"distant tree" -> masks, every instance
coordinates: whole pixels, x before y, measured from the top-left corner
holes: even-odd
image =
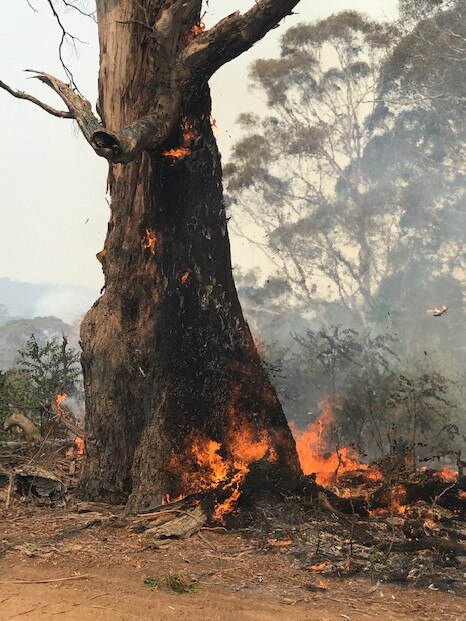
[[[375,131],[365,123],[376,107],[380,69],[397,36],[394,26],[372,21],[357,13],[348,11],[312,24],[302,24],[289,30],[282,38],[281,58],[255,61],[251,71],[252,85],[266,94],[270,112],[263,118],[250,114],[241,114],[240,123],[247,135],[233,147],[231,159],[225,170],[230,203],[236,205],[233,217],[237,232],[244,237],[263,236],[260,246],[286,281],[293,287],[292,295],[299,303],[318,307],[320,302],[336,299],[365,324],[380,283],[391,270],[387,252],[398,234],[396,208],[388,202],[387,191],[372,187],[363,174],[363,157]]]
[[[432,305],[451,302],[456,322],[464,315],[461,289],[465,285],[466,204],[464,163],[466,80],[465,10],[435,13],[435,19],[417,16],[412,6],[403,28],[375,23],[354,12],[345,12],[314,24],[301,24],[284,34],[280,59],[256,61],[251,70],[252,84],[266,94],[271,112],[263,118],[244,113],[239,119],[246,136],[235,145],[226,169],[230,203],[237,233],[261,247],[277,271],[270,282],[282,282],[290,302],[312,311],[322,325],[341,324],[359,326],[375,325],[407,334],[423,321]],[[445,326],[431,324],[429,328],[445,339]],[[457,62],[452,59],[454,39],[459,39]],[[449,340],[455,338],[450,327]]]
[[[399,266],[423,262],[434,276],[448,273],[465,285],[466,256],[464,252],[466,241],[466,170],[464,164],[466,156],[466,6],[464,2],[449,0],[403,0],[400,4],[402,15],[407,21],[407,28],[381,71],[379,101],[371,121],[378,127],[379,133],[368,149],[366,170],[369,177],[378,179],[397,188],[395,197],[402,207],[402,242],[397,249],[395,259]],[[377,166],[371,166],[371,162],[378,162]]]
[[[44,346],[39,345],[34,335],[30,336],[25,349],[19,351],[20,360],[18,365],[28,371],[33,383],[37,388],[38,394],[43,395],[42,401],[46,401],[49,395],[54,396],[58,393],[76,393],[80,376],[79,357],[79,352],[70,348],[66,337],[62,336],[61,342],[55,339],[46,342]]]

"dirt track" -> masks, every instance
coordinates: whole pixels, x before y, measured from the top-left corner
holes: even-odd
[[[52,621],[56,618],[68,621],[177,621],[181,619],[192,621],[353,621],[377,619],[384,621],[466,621],[466,600],[449,592],[416,588],[406,580],[402,586],[391,583],[379,583],[365,571],[354,573],[350,562],[342,575],[313,570],[307,564],[307,551],[301,558],[299,546],[273,545],[274,542],[286,543],[287,528],[282,529],[278,539],[271,540],[266,536],[252,536],[251,530],[228,532],[221,528],[207,528],[185,540],[156,541],[149,531],[135,529],[140,519],[124,518],[116,507],[83,502],[63,509],[42,508],[15,500],[8,509],[0,508],[0,621]],[[195,592],[175,593],[165,585],[167,576],[178,575],[186,585],[192,585]],[[161,585],[153,589],[155,580]]]
[[[343,621],[352,621],[370,619],[418,621],[466,621],[465,600],[448,593],[382,584],[378,586],[364,577],[326,578],[293,567],[292,557],[282,550],[265,552],[251,546],[251,542],[230,533],[206,532],[203,539],[196,537],[174,543],[167,549],[148,549],[128,537],[120,529],[94,528],[54,545],[35,544],[45,533],[37,533],[40,524],[35,523],[33,532],[27,519],[1,529],[0,540],[8,531],[16,549],[8,550],[0,562],[0,621],[50,621],[56,618],[68,621],[129,621],[138,620],[151,621],[188,619],[192,621]],[[152,588],[143,582],[150,577],[161,578],[169,572],[176,572],[188,583],[195,583],[200,592],[179,594]],[[53,580],[72,576],[88,576],[83,579],[23,584],[14,581]]]

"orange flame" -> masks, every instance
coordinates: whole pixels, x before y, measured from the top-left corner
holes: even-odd
[[[218,503],[212,516],[214,520],[223,521],[225,514],[231,512],[241,493],[241,485],[249,470],[251,464],[265,458],[272,462],[277,458],[270,446],[270,441],[268,435],[265,431],[257,431],[240,415],[236,414],[235,409],[230,406],[229,411],[230,428],[227,432],[226,449],[218,442],[203,436],[194,436],[188,451],[184,455],[173,454],[170,463],[170,469],[180,474],[184,493],[188,494],[213,488],[220,484],[224,484],[223,490],[229,494],[224,501]]]
[[[267,542],[269,546],[276,547],[286,547],[291,546],[293,542],[292,539],[286,539],[282,540],[276,539],[271,539]]]
[[[76,436],[74,440],[75,448],[77,457],[82,457],[84,453],[84,440],[81,436]]]
[[[292,427],[296,442],[297,450],[302,470],[306,474],[315,474],[317,483],[326,487],[336,484],[344,473],[354,471],[363,471],[366,477],[373,480],[381,480],[382,476],[378,469],[362,463],[356,450],[350,447],[342,447],[335,450],[331,447],[332,432],[335,422],[333,411],[335,404],[335,399],[327,398],[319,403],[320,415],[306,430],[300,431]]]
[[[186,43],[188,44],[201,34],[206,31],[206,26],[204,22],[205,13],[204,13],[197,24],[196,23],[188,34],[186,38]]]
[[[75,452],[77,457],[82,457],[84,453],[84,439],[80,436],[75,436],[74,441],[74,449],[68,449],[65,456],[69,457]],[[70,421],[70,417],[61,404],[66,400],[68,395],[65,393],[58,393],[55,397],[54,401],[56,407],[59,412],[60,416]]]
[[[188,271],[185,272],[185,273],[181,275],[180,279],[182,284],[186,284],[190,276],[190,272]]]
[[[145,236],[142,240],[141,243],[143,249],[148,249],[153,256],[156,252],[156,236],[154,232],[151,228],[147,228]]]
[[[182,143],[180,147],[162,152],[162,155],[170,158],[173,164],[177,161],[183,159],[191,154],[191,147],[193,143],[196,139],[197,135],[193,128],[194,127],[185,120],[184,120],[181,127],[182,131]]]
[[[65,411],[61,407],[61,405],[67,397],[67,393],[58,393],[55,397],[55,403],[56,407],[60,410],[60,412],[66,415]]]
[[[326,561],[319,564],[312,565],[308,567],[308,571],[320,572],[325,570],[330,567],[330,562]]]
[[[455,481],[458,476],[458,471],[455,470],[449,466],[446,465],[434,475],[439,478],[446,482],[451,482]]]

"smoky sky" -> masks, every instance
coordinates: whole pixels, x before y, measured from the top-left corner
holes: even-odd
[[[106,199],[106,162],[94,154],[71,121],[51,117],[28,102],[18,101],[2,91],[0,95],[0,116],[2,128],[0,203],[0,276],[36,283],[45,282],[84,285],[98,290],[102,283],[101,268],[94,255],[102,249],[109,214]],[[235,120],[239,113],[250,110],[263,112],[265,104],[258,94],[248,90],[248,67],[254,58],[278,55],[280,35],[289,27],[301,21],[310,21],[346,9],[359,10],[380,18],[393,18],[396,13],[397,0],[330,0],[325,3],[302,0],[294,15],[287,18],[281,26],[270,33],[250,51],[223,68],[211,81],[218,140],[224,160],[238,136]],[[0,78],[13,87],[30,92],[54,105],[59,105],[54,94],[22,71],[29,68],[46,71],[63,78],[57,52],[60,34],[45,2],[37,0],[33,3],[39,13],[34,13],[25,1],[3,2],[0,32]],[[95,25],[72,12],[64,14],[70,31],[82,40],[76,51],[69,47],[65,49],[65,57],[74,74],[76,82],[82,92],[93,104],[96,100],[98,54]],[[208,26],[233,10],[245,10],[253,4],[253,0],[210,0],[205,20]],[[261,256],[239,241],[233,240],[233,261],[249,269],[260,263]]]

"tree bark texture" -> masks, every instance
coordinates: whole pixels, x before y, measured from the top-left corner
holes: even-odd
[[[81,324],[82,357],[86,399],[86,452],[79,489],[87,498],[129,503],[131,510],[160,502],[165,495],[184,494],[181,473],[173,470],[172,456],[186,454],[194,437],[207,438],[222,443],[222,455],[228,459],[230,442],[235,433],[246,425],[259,435],[265,433],[278,463],[292,473],[300,471],[294,442],[280,404],[260,360],[239,303],[232,275],[226,213],[223,202],[221,163],[211,125],[211,101],[206,79],[198,78],[182,96],[169,78],[174,71],[167,59],[153,54],[150,32],[140,24],[139,3],[107,0],[97,3],[100,43],[99,113],[109,133],[136,122],[152,109],[154,100],[175,102],[180,97],[179,111],[164,143],[144,151],[128,164],[110,164],[108,184],[111,197],[111,214],[104,250],[100,255],[105,277],[105,291]],[[198,10],[172,35],[175,48],[200,17]],[[178,160],[168,154],[184,143],[188,153]],[[158,17],[150,14],[150,7],[157,3],[146,2],[149,20]]]

